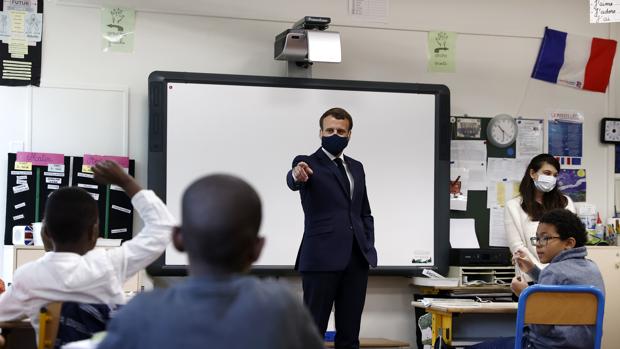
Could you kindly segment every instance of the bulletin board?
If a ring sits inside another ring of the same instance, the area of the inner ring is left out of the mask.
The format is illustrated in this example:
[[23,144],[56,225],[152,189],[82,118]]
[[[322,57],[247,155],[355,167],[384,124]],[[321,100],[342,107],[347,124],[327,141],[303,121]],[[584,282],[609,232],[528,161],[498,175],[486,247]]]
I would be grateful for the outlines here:
[[[489,233],[490,211],[487,207],[487,190],[469,190],[468,194],[466,211],[460,211],[450,210],[450,218],[462,219],[467,218],[473,218],[475,221],[475,228],[477,237],[481,248],[489,248]],[[462,117],[453,117],[451,121],[451,140],[486,140],[486,129],[491,119],[488,117],[470,117],[481,120],[481,131],[479,137],[472,136],[468,137],[458,137],[456,130],[456,119]],[[495,146],[489,142],[486,142],[487,158],[515,158],[516,148],[516,143],[507,148],[500,148]]]
[[[39,222],[43,219],[45,204],[52,192],[60,188],[68,186],[75,186],[80,187],[87,191],[98,203],[100,237],[126,240],[132,238],[133,226],[133,210],[130,198],[118,187],[107,185],[100,185],[94,181],[92,173],[86,173],[82,171],[83,157],[76,157],[64,156],[63,164],[55,169],[48,165],[32,165],[32,169],[22,169],[16,168],[16,153],[8,153],[5,230],[4,245],[12,245],[12,230],[14,226],[25,225],[35,222]],[[135,161],[130,159],[128,171],[130,175],[134,176]]]

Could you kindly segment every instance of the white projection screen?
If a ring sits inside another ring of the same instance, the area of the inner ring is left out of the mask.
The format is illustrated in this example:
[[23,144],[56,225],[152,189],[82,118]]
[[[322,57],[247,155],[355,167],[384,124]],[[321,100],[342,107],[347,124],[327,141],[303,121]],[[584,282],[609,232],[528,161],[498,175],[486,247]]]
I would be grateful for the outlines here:
[[[378,255],[378,266],[372,273],[403,275],[414,275],[422,268],[446,269],[448,264],[449,179],[449,91],[444,85],[438,85],[247,76],[168,72],[153,72],[149,78],[149,143],[148,186],[163,198],[174,215],[180,218],[181,198],[184,190],[193,181],[205,175],[216,173],[226,173],[238,176],[250,183],[260,195],[263,206],[263,220],[259,234],[267,239],[261,258],[255,263],[254,272],[276,273],[291,273],[303,233],[304,219],[299,193],[287,188],[285,177],[296,155],[313,153],[320,147],[319,118],[329,108],[342,107],[352,115],[354,125],[350,142],[344,154],[363,162],[366,175],[366,185],[375,225],[375,245]],[[187,271],[187,257],[169,245],[164,256],[148,268],[153,275],[184,275]]]

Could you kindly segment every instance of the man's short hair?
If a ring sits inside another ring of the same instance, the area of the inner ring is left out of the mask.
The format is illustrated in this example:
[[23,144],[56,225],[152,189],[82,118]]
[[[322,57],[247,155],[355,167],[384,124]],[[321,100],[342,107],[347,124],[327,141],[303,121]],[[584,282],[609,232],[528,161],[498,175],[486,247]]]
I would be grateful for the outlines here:
[[319,122],[321,130],[323,130],[323,121],[326,117],[331,116],[339,120],[348,120],[349,122],[349,127],[348,131],[352,130],[353,126],[353,121],[351,116],[345,109],[337,107],[330,109],[323,113],[323,114],[320,118]]
[[198,179],[186,189],[182,199],[182,225],[181,230],[184,246],[190,257],[190,261],[201,261],[215,267],[231,271],[239,271],[246,266],[248,251],[254,247],[257,240],[262,217],[260,199],[256,191],[246,182],[238,177],[222,174],[215,174]]
[[44,220],[47,232],[52,240],[56,243],[69,243],[76,242],[82,239],[83,235],[91,233],[93,226],[97,223],[98,217],[98,210],[97,203],[88,192],[83,189],[76,187],[64,187],[53,192],[47,200],[44,215]]
[[584,246],[587,240],[587,234],[584,225],[577,215],[566,209],[554,209],[544,213],[539,222],[549,224],[554,226],[562,241],[572,237],[576,240],[575,247],[579,247]]

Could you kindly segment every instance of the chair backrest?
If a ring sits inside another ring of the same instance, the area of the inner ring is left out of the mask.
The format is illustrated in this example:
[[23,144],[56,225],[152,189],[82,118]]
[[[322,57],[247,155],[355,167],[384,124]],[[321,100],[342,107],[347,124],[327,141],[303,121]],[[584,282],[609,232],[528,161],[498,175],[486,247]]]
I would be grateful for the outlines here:
[[47,305],[41,309],[40,316],[38,349],[51,349],[58,348],[67,343],[90,338],[94,333],[105,331],[106,327],[111,315],[118,307],[101,304],[91,304],[71,302],[55,302]]
[[39,332],[37,349],[53,349],[57,335],[62,305],[62,302],[54,302],[48,304],[44,307],[41,308],[39,315]]
[[595,326],[595,349],[599,349],[601,344],[604,307],[605,302],[603,292],[594,286],[576,285],[532,285],[524,290],[519,297],[519,301],[516,325],[515,349],[521,348],[524,324],[555,325],[588,325]]

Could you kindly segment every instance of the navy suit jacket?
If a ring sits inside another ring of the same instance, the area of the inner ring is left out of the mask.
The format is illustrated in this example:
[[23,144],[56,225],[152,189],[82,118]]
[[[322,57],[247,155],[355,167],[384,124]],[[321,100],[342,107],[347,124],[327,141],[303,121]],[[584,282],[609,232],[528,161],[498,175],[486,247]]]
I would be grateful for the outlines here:
[[293,167],[303,161],[314,171],[306,183],[295,183],[292,174],[292,170],[287,173],[287,184],[291,190],[300,191],[301,202],[305,216],[303,237],[296,261],[295,268],[300,271],[340,271],[345,269],[350,259],[353,245],[353,239],[356,239],[359,246],[370,266],[377,267],[377,255],[374,245],[374,224],[367,195],[363,165],[350,157],[344,156],[344,160],[352,176],[354,188],[352,197],[349,197],[344,181],[335,162],[330,159],[320,147],[314,154],[308,156],[300,155],[293,160]]

